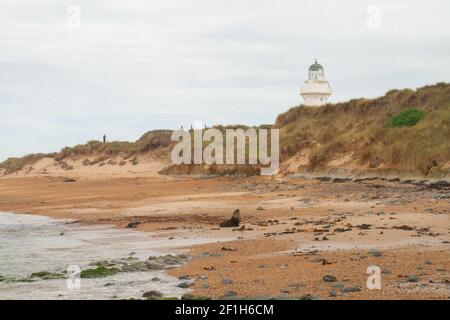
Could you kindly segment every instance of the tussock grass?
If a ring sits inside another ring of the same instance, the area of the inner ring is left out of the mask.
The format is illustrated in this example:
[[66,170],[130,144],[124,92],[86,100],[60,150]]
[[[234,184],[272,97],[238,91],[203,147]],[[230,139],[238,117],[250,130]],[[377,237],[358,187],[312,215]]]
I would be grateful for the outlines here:
[[[170,138],[171,134],[171,130],[156,130],[145,133],[141,138],[134,142],[122,141],[114,141],[105,143],[95,140],[90,141],[85,144],[77,145],[73,147],[65,147],[60,151],[56,153],[44,154],[32,154],[19,158],[10,158],[0,164],[0,168],[5,169],[4,174],[10,174],[22,170],[25,166],[30,165],[42,158],[47,157],[52,158],[60,164],[64,164],[66,159],[78,159],[85,156],[97,156],[96,160],[90,161],[86,158],[83,162],[84,165],[95,165],[107,160],[113,156],[120,155],[127,159],[132,158],[132,164],[137,165],[138,163],[136,155],[146,153],[161,148],[169,147],[171,143]],[[71,167],[66,165],[66,170]]]
[[1,163],[0,164],[0,168],[5,169],[4,174],[10,174],[18,171],[25,167],[27,165],[29,165],[44,157],[49,156],[54,156],[54,154],[32,154],[19,158],[10,158]]

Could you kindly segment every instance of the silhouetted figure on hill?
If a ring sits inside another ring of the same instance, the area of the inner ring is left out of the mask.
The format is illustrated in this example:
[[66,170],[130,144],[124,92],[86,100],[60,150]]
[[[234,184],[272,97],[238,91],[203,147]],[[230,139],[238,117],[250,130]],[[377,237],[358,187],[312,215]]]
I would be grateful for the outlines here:
[[106,143],[106,134],[104,134],[103,137],[103,143]]

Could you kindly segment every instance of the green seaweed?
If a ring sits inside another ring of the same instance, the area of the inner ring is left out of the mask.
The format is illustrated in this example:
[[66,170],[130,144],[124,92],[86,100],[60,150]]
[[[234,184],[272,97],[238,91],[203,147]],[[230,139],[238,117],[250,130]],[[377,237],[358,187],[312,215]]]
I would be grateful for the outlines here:
[[30,278],[40,278],[44,280],[59,279],[64,277],[65,276],[61,273],[51,272],[45,271],[41,271],[39,272],[31,273]]
[[110,276],[120,272],[120,269],[116,268],[108,268],[103,266],[99,266],[99,267],[91,269],[88,269],[81,271],[80,276],[82,278],[96,278]]
[[26,278],[16,279],[12,279],[11,282],[27,283],[35,282],[37,280],[28,277]]

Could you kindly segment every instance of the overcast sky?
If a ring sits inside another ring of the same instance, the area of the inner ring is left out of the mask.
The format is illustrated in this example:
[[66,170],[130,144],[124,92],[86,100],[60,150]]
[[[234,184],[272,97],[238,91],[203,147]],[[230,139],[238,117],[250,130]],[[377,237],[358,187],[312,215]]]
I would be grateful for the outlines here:
[[[393,88],[413,88],[442,81],[448,82],[450,74],[450,0],[365,1],[239,0],[144,1],[126,0],[70,0],[0,0],[0,160],[33,152],[48,152],[101,137],[105,132],[111,140],[135,140],[147,130],[162,128],[176,128],[198,121],[208,124],[250,124],[273,123],[276,115],[300,103],[299,89],[314,58],[318,58],[333,89],[330,101],[335,102],[361,97],[376,97]],[[76,13],[67,9],[71,4],[81,8],[81,25],[76,29]],[[380,29],[376,28],[376,11],[368,9],[372,4],[381,9]]]

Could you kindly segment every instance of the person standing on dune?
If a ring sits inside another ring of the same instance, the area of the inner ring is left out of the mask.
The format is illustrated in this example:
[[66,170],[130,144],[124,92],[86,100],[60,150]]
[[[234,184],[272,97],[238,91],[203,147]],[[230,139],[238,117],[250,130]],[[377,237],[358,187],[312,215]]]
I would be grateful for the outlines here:
[[103,143],[106,143],[106,134],[104,134],[103,137]]

